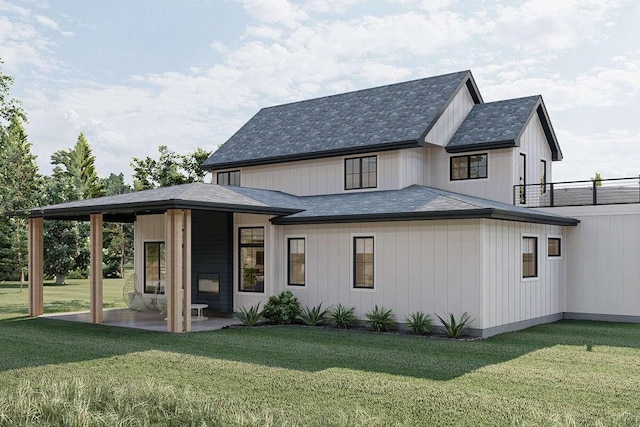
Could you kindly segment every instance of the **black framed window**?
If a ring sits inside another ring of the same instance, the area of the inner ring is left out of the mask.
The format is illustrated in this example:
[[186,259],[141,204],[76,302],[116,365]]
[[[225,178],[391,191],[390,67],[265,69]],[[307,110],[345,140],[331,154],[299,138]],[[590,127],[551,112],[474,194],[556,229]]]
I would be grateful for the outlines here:
[[288,238],[287,242],[288,252],[288,286],[305,286],[305,238]]
[[477,179],[488,178],[488,166],[487,161],[488,155],[485,153],[479,154],[450,157],[450,180],[458,180]]
[[353,284],[353,288],[361,288],[374,289],[374,237],[353,237],[353,273],[354,271]]
[[345,159],[345,189],[348,190],[352,189],[375,188],[377,187],[377,156],[368,156],[366,157],[361,157]]
[[217,172],[217,184],[221,185],[240,186],[240,170],[234,170],[236,171]]
[[264,262],[265,258],[264,251],[264,227],[245,227],[239,229],[239,291],[248,292],[264,292]]
[[537,264],[538,254],[538,238],[529,236],[523,236],[522,249],[522,278],[533,278],[538,277],[538,268]]
[[220,296],[220,279],[219,274],[215,273],[202,273],[198,275],[198,280],[197,295],[198,299],[208,299],[219,300]]
[[549,237],[548,240],[548,257],[561,257],[561,238],[557,238]]
[[164,294],[165,290],[165,275],[166,271],[165,266],[165,246],[164,242],[144,242],[144,293],[151,293]]

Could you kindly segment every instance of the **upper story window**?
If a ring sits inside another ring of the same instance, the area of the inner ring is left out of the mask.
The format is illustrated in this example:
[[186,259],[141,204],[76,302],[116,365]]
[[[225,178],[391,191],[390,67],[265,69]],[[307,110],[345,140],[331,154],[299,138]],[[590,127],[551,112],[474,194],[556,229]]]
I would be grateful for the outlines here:
[[450,180],[456,180],[479,179],[488,177],[487,154],[483,153],[484,154],[479,154],[451,157],[450,160]]
[[240,170],[236,170],[232,171],[218,172],[217,174],[217,185],[221,185],[240,186]]
[[345,159],[345,190],[356,189],[373,188],[377,188],[377,156],[370,156]]

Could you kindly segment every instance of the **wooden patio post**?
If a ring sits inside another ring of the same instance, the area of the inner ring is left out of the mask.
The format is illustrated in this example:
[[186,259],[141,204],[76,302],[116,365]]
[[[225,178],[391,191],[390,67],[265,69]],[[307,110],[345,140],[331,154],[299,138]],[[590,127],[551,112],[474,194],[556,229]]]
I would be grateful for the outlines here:
[[167,332],[179,332],[191,330],[191,314],[190,305],[191,301],[190,282],[190,234],[191,214],[189,210],[169,209],[165,215],[165,257],[166,279],[167,311]]
[[103,256],[103,214],[90,214],[90,318],[92,323],[102,323],[103,317],[103,273],[102,268]]
[[38,316],[43,314],[43,267],[44,263],[43,258],[43,218],[29,218],[28,223],[28,282],[29,300],[28,315],[34,317]]

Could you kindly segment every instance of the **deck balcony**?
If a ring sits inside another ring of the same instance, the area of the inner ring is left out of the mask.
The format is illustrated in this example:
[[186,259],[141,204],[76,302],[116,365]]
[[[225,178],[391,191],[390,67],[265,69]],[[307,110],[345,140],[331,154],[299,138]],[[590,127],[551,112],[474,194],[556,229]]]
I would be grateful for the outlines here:
[[513,185],[513,205],[534,208],[597,205],[630,204],[640,204],[640,176],[635,177],[594,180],[574,181],[520,185]]

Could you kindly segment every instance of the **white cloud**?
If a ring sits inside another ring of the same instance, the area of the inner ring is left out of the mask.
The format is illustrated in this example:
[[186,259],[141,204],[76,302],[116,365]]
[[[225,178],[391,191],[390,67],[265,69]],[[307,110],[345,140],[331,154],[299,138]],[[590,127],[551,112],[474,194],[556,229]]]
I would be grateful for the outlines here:
[[300,21],[308,20],[308,15],[296,5],[286,0],[243,0],[244,10],[255,19],[261,22],[282,24],[290,27],[297,26]]
[[57,23],[53,20],[45,16],[41,15],[36,15],[35,20],[40,24],[47,28],[54,30],[56,30],[59,28]]

